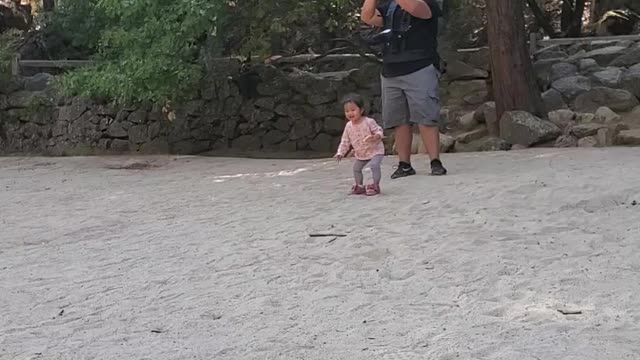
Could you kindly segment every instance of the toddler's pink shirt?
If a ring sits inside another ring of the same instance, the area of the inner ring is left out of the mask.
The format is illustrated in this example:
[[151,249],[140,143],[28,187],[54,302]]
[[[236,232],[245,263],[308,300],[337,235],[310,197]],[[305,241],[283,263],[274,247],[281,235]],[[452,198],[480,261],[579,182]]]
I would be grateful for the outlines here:
[[383,129],[378,125],[374,119],[367,117],[362,117],[360,121],[355,124],[350,121],[346,124],[338,150],[337,155],[345,156],[352,146],[354,150],[356,159],[361,160],[370,160],[375,156],[380,154],[384,155],[385,151],[383,142],[381,140],[366,142],[365,138],[370,135],[376,135],[383,136]]

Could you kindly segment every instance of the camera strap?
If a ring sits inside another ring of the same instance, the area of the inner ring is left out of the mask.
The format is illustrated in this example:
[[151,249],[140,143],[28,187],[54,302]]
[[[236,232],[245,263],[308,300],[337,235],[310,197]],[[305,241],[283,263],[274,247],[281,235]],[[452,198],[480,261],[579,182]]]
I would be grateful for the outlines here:
[[395,13],[399,6],[395,0],[392,0],[389,4],[385,16],[386,20],[389,25],[388,28],[393,31],[399,31],[403,32],[408,31],[411,26],[411,15],[404,10],[400,9],[403,13],[401,22],[399,28],[396,28],[395,23]]

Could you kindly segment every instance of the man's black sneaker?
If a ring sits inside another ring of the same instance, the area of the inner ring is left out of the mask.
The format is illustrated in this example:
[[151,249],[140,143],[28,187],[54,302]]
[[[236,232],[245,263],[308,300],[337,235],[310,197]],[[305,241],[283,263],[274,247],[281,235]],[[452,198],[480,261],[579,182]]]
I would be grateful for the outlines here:
[[409,176],[414,175],[416,175],[416,172],[411,165],[403,162],[401,162],[397,167],[397,168],[393,174],[391,175],[391,179],[395,179]]
[[431,161],[431,174],[435,176],[442,176],[447,174],[447,170],[444,167],[442,163],[439,159],[436,159]]

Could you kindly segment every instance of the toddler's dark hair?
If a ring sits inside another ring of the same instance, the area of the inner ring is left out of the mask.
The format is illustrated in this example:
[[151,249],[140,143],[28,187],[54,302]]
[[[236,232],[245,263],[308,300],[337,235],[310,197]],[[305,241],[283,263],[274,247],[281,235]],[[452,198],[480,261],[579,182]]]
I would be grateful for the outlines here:
[[360,95],[355,93],[351,93],[343,97],[342,101],[342,105],[344,105],[348,103],[352,103],[354,104],[364,111],[365,111],[365,105],[364,98]]

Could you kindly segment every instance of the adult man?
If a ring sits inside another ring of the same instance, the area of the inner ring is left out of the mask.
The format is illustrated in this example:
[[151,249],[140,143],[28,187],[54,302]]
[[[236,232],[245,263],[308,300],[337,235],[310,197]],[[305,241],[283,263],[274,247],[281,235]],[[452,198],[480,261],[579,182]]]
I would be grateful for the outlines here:
[[383,67],[381,77],[383,122],[386,129],[395,129],[395,146],[399,156],[399,166],[390,178],[394,179],[417,174],[411,164],[412,126],[417,123],[424,144],[431,160],[431,175],[445,175],[447,172],[439,158],[439,129],[440,109],[439,98],[440,58],[437,51],[437,36],[438,18],[441,14],[441,10],[436,0],[393,0],[384,6],[378,6],[377,0],[365,0],[360,14],[362,21],[373,26],[384,27],[386,33],[383,57]]

